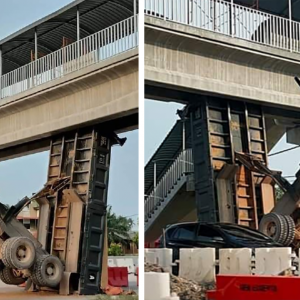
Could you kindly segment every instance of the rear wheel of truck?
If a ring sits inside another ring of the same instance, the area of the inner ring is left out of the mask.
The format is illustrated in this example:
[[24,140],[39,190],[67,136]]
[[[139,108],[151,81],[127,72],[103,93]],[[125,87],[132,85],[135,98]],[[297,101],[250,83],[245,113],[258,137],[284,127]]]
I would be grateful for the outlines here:
[[3,283],[10,285],[18,285],[23,284],[26,280],[27,279],[23,278],[23,274],[19,271],[13,269],[11,268],[5,267],[1,270],[0,271],[0,278]]
[[13,268],[22,270],[23,269],[29,269],[33,264],[35,260],[36,256],[36,251],[33,243],[29,238],[23,237],[16,237],[18,238],[13,238],[13,239],[9,244],[7,250],[9,250],[9,256],[10,264],[11,264]]
[[10,239],[6,239],[2,245],[1,250],[2,261],[5,266],[9,268],[13,268],[12,267],[10,263],[9,256],[9,251],[8,247],[10,243]]
[[33,283],[39,286],[43,287],[47,287],[54,288],[58,286],[62,278],[63,274],[63,266],[61,262],[58,257],[51,255],[44,255],[40,257],[39,257],[33,267],[31,272],[31,276]]
[[36,254],[35,248],[33,242],[29,238],[23,237],[14,237],[5,241],[2,247],[2,260],[6,266],[15,269],[19,269],[21,270],[30,268],[33,264],[35,260]]
[[293,243],[295,236],[295,223],[292,217],[288,215],[284,215],[284,217],[288,225],[288,232],[286,238],[284,242],[284,246],[289,246]]
[[285,219],[283,215],[280,215],[276,213],[267,213],[261,220],[259,226],[259,231],[270,237],[280,244],[284,245],[289,230],[289,226],[286,219]]

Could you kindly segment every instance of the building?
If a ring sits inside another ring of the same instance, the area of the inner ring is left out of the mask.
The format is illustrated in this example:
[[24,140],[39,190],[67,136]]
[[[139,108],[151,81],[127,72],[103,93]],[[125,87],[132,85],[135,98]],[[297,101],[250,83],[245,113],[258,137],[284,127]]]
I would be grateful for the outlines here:
[[33,201],[25,207],[24,208],[18,216],[17,218],[31,233],[35,236],[37,232],[38,221],[39,215],[39,206],[37,202],[35,201]]

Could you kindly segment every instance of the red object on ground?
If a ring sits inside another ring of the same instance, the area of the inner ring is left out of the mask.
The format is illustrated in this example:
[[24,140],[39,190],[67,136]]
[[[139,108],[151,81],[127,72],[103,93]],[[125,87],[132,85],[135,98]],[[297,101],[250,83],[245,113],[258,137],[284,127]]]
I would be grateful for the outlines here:
[[127,267],[108,267],[108,284],[113,287],[128,287],[129,284],[128,279],[128,271]]
[[139,286],[139,267],[137,267],[136,270],[137,282],[137,286]]
[[216,279],[216,290],[207,292],[207,298],[211,300],[299,300],[299,290],[300,278],[295,276],[291,277],[279,276],[258,276],[254,275],[252,276],[230,275],[218,275]]
[[26,287],[26,281],[25,283],[19,285],[17,286],[24,288],[22,287]]
[[119,287],[114,287],[108,286],[104,291],[106,295],[112,295],[110,296],[117,295],[121,295],[123,293],[123,289]]

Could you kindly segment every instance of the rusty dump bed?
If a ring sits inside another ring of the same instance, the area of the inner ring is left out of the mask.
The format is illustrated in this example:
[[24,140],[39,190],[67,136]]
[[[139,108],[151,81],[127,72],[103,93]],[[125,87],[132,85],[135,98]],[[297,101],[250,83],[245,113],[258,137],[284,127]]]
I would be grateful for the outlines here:
[[[103,131],[98,128],[86,128],[55,137],[51,140],[47,184],[30,199],[26,197],[9,209],[0,203],[0,230],[1,248],[0,279],[4,282],[10,284],[17,284],[29,277],[27,288],[31,289],[52,288],[65,295],[75,292],[82,294],[96,294],[100,292],[102,275],[102,260],[104,260],[107,193],[111,146],[115,144],[123,145],[126,139],[120,139],[112,132]],[[34,199],[39,205],[39,217],[37,239],[17,220],[17,215]]]
[[[191,124],[195,187],[195,197],[199,221],[206,222],[227,222],[247,226],[254,229],[258,229],[271,237],[277,242],[285,246],[293,245],[297,249],[300,245],[300,212],[299,208],[300,192],[300,172],[297,173],[295,182],[291,184],[281,176],[281,172],[273,171],[268,168],[268,156],[266,128],[266,119],[263,106],[246,102],[240,102],[210,97],[206,97],[203,101],[189,105],[183,111],[184,116],[188,119]],[[283,196],[275,202],[275,185],[283,191]]]

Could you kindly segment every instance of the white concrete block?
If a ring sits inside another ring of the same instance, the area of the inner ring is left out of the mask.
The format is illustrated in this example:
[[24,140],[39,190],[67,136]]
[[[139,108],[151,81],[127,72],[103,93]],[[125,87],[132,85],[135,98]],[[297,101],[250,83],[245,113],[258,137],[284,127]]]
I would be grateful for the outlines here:
[[113,258],[109,258],[108,261],[108,266],[111,267],[116,267],[116,263],[114,259]]
[[170,298],[170,277],[169,273],[161,273],[149,272],[145,272],[144,277],[144,282],[145,300],[165,300]]
[[145,250],[145,254],[146,262],[150,263],[155,264],[161,267],[167,272],[172,272],[173,255],[173,251],[172,249],[162,248],[156,248],[152,249],[147,249]]
[[243,248],[241,249],[220,249],[219,254],[219,274],[252,274],[251,265],[252,249],[247,248]]
[[215,282],[215,265],[216,261],[215,256],[215,248],[195,248],[193,249],[180,249],[179,276],[187,279],[202,283],[211,283]]
[[155,253],[152,251],[148,249],[145,249],[144,253],[145,255],[145,263],[155,264],[156,262]]
[[129,275],[131,273],[135,273],[136,269],[138,266],[138,256],[118,256],[112,257],[114,256],[109,256],[108,261],[108,266],[111,267],[127,267]]
[[291,255],[292,253],[291,248],[285,247],[287,248],[259,248],[255,249],[255,274],[260,275],[277,275],[284,271],[291,269],[292,265],[292,260]]

